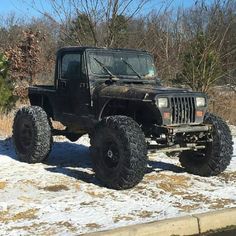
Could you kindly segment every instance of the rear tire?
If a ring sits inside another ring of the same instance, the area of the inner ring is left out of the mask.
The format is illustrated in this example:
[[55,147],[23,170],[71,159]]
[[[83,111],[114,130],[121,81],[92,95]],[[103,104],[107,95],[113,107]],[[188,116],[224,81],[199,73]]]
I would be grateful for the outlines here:
[[47,158],[50,152],[52,145],[52,141],[51,125],[50,121],[47,116],[46,112],[40,107],[36,106],[32,106],[28,107],[24,107],[19,110],[16,114],[13,125],[13,142],[17,156],[18,156],[20,161],[30,163],[34,163],[41,162]]
[[232,136],[229,128],[227,124],[220,118],[212,114],[207,113],[203,123],[212,125],[212,142],[207,145],[207,148],[201,151],[183,151],[180,155],[180,162],[183,167],[190,173],[197,175],[204,176],[213,176],[217,175],[225,170],[230,163],[233,152],[233,147]]
[[106,187],[117,189],[125,189],[132,188],[142,180],[146,170],[147,164],[147,148],[144,135],[138,124],[131,118],[124,116],[111,116],[103,119],[95,130],[91,137],[91,147],[92,155],[96,177],[102,181]]

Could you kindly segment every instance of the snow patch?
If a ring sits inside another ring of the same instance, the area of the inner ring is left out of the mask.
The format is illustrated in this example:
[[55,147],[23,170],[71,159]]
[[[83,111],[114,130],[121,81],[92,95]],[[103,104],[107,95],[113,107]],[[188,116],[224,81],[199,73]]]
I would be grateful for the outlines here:
[[[42,235],[46,234],[59,235],[72,235],[114,228],[127,225],[141,223],[173,217],[236,206],[236,145],[234,147],[234,154],[230,165],[226,171],[219,176],[207,178],[191,175],[185,172],[179,165],[178,159],[169,157],[163,154],[150,157],[148,172],[141,183],[132,189],[123,191],[117,191],[104,188],[94,175],[89,152],[89,136],[82,136],[77,143],[72,143],[63,139],[56,141],[49,159],[45,163],[35,164],[28,164],[17,161],[10,139],[0,139],[0,174],[1,178],[0,183],[0,235]],[[233,142],[236,144],[236,137]]]

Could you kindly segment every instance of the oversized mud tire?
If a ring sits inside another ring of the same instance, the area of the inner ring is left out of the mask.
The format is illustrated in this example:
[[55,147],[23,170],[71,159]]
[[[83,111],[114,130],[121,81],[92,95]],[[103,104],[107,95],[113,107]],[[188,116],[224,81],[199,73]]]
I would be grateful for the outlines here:
[[131,188],[141,181],[145,173],[147,165],[147,148],[144,135],[138,124],[131,118],[124,116],[111,116],[103,119],[96,128],[93,134],[91,136],[91,149],[95,173],[97,178],[102,181],[105,186],[115,189],[126,189]]
[[27,107],[24,107],[18,110],[15,117],[13,125],[13,142],[17,156],[18,156],[20,161],[30,163],[34,163],[41,162],[47,158],[50,152],[52,145],[52,140],[51,125],[50,121],[47,116],[46,112],[40,107],[36,106],[31,106]]
[[207,148],[201,151],[183,151],[180,155],[180,162],[183,167],[189,172],[196,175],[205,176],[213,176],[217,175],[225,170],[230,163],[233,151],[233,147],[232,136],[229,128],[227,124],[220,118],[212,114],[207,113],[203,122],[212,126],[212,131],[211,136],[213,141],[207,145]]

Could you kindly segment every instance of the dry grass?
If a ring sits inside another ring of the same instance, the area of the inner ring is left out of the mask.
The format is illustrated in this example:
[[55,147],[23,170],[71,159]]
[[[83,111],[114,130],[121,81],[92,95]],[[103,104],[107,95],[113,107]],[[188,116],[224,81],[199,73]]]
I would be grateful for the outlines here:
[[7,183],[4,181],[0,181],[0,190],[4,189],[6,187]]
[[218,177],[222,180],[227,183],[230,182],[236,182],[236,171],[232,171],[234,172],[225,172],[221,173]]
[[211,99],[210,98],[209,108],[210,112],[212,112],[223,118],[223,119],[227,121],[231,124],[236,125],[236,93],[232,91],[226,91],[217,89],[217,90],[212,91],[209,95]]
[[[46,222],[41,222],[39,223],[34,223],[27,225],[12,226],[10,230],[11,231],[15,230],[20,231],[26,231],[27,233],[27,235],[42,235],[47,236],[56,235],[57,232],[51,228],[43,227],[46,226],[50,227],[50,225]],[[22,233],[21,235],[23,235]]]
[[113,217],[113,222],[116,223],[120,221],[130,221],[134,219],[133,217],[129,216],[115,216],[117,217]]
[[69,190],[69,188],[65,185],[60,185],[62,184],[58,185],[55,185],[47,186],[43,188],[39,188],[44,190],[47,191],[56,192],[64,190],[65,191]]
[[155,213],[151,211],[142,210],[144,211],[140,211],[137,215],[142,218],[148,218],[150,217]]
[[181,203],[177,202],[178,203],[174,203],[173,206],[177,207],[181,212],[192,212],[190,211],[195,210],[199,208],[200,204],[196,203],[198,204],[183,205],[185,204]]
[[226,207],[226,206],[235,205],[235,203],[236,201],[232,199],[228,199],[222,198],[220,199],[216,199],[211,202],[210,207],[212,209],[222,209]]
[[[196,208],[195,206],[205,203],[203,204],[209,204],[211,209],[220,209],[225,207],[231,204],[235,204],[235,200],[231,199],[227,199],[223,198],[219,199],[220,198],[215,199],[211,199],[203,194],[194,193],[190,195],[184,195],[182,198],[185,200],[190,200],[194,202],[196,204],[192,204],[192,209],[191,207],[188,209],[191,210]],[[184,210],[185,212],[186,208],[186,207],[188,208],[190,206],[181,206],[177,206],[180,208]]]
[[91,229],[96,229],[101,228],[101,225],[94,223],[88,223],[90,224],[86,224],[86,228],[87,227]]
[[0,136],[10,136],[12,132],[13,116],[13,114],[7,114],[9,115],[4,114],[0,114]]
[[182,194],[183,190],[187,190],[191,185],[190,178],[182,175],[178,175],[170,176],[172,175],[159,174],[159,178],[161,179],[161,183],[157,184],[157,187],[160,189],[164,190],[165,192],[169,192],[173,194]]
[[83,206],[90,206],[94,204],[94,201],[89,201],[91,202],[81,202],[80,205]]
[[86,193],[93,197],[96,197],[101,198],[105,197],[105,194],[93,191],[85,191]]
[[77,230],[78,229],[69,222],[61,221],[56,223],[60,228],[63,227],[67,229],[71,232],[76,232]]
[[17,213],[14,215],[10,215],[9,211],[0,212],[0,221],[6,223],[10,221],[16,221],[25,220],[29,220],[36,219],[37,217],[37,215],[36,215],[38,211],[38,209],[28,209],[28,210],[21,212]]
[[38,211],[38,209],[30,209],[23,212],[20,212],[15,215],[11,218],[11,220],[16,221],[23,219],[28,219],[26,220],[35,219],[37,218],[36,214]]

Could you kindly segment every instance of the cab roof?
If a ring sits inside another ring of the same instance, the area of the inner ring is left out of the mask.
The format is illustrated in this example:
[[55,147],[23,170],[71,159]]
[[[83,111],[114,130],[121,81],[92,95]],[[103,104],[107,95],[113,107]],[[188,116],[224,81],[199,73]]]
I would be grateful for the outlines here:
[[91,50],[89,49],[94,50],[102,50],[109,51],[109,50],[113,51],[117,51],[132,52],[137,52],[150,53],[145,50],[136,49],[122,48],[114,48],[98,47],[94,47],[86,46],[82,47],[78,46],[67,46],[69,47],[64,47],[59,49],[57,52],[57,54],[60,54],[64,52],[82,51]]

